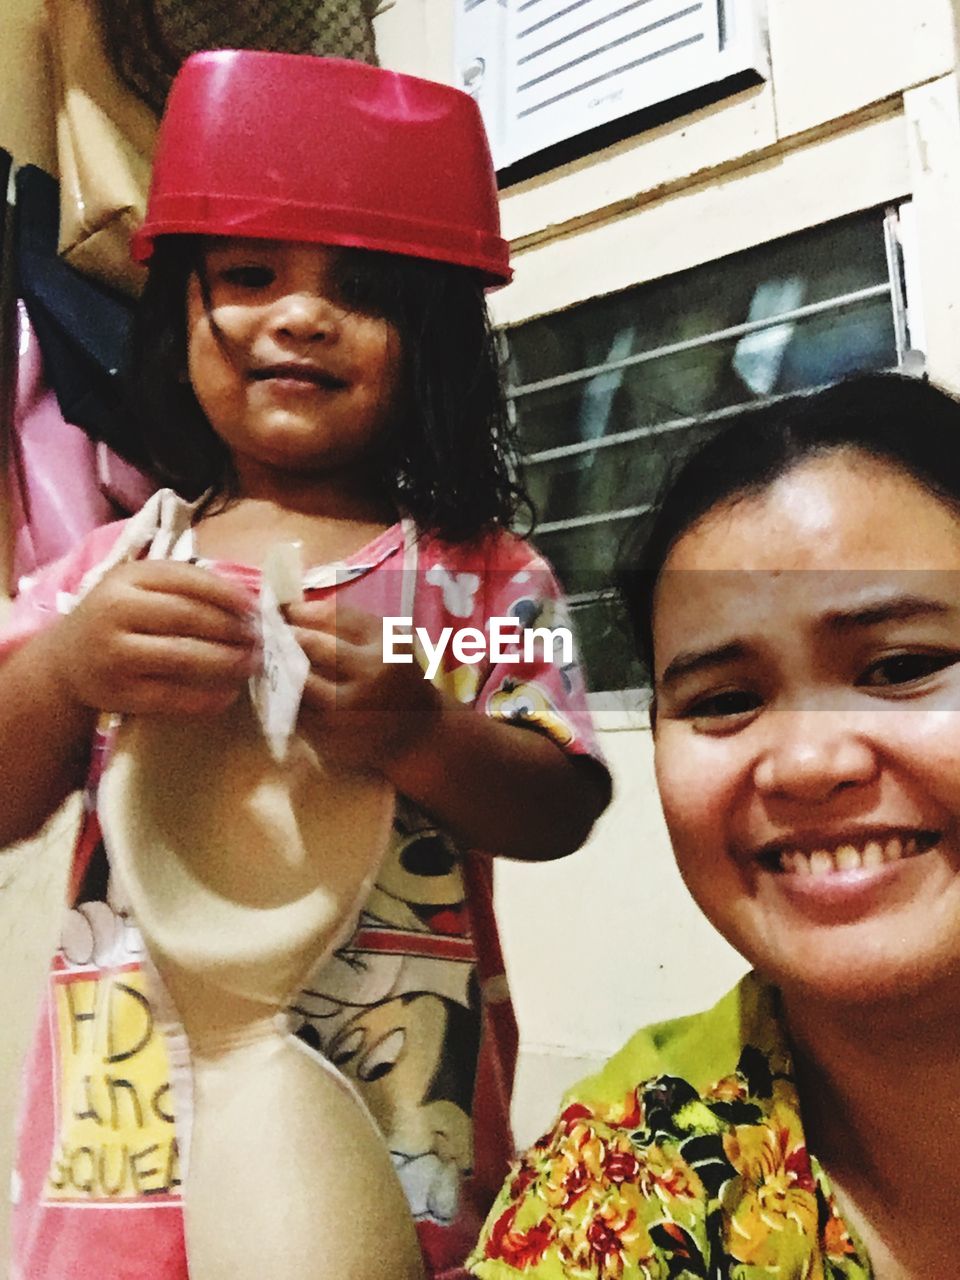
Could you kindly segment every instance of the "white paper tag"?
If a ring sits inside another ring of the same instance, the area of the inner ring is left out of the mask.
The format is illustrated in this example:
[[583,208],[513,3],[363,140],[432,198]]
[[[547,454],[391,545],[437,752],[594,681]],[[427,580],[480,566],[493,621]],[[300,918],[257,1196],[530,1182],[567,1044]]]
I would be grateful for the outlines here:
[[262,584],[259,605],[259,618],[262,638],[263,664],[260,672],[249,680],[253,705],[273,758],[278,762],[284,761],[295,728],[304,687],[310,670],[309,660],[297,641],[293,630],[283,617],[274,590],[265,580]]
[[303,600],[302,582],[303,578],[302,555],[302,541],[288,541],[275,544],[269,550],[265,558],[263,569],[263,579],[270,583],[278,603],[283,607]]

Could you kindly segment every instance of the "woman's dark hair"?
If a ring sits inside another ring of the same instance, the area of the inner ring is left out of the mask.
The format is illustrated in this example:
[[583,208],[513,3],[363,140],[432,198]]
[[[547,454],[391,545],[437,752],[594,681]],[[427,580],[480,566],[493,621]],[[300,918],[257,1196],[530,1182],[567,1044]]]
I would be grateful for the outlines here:
[[[467,540],[492,525],[510,525],[522,510],[532,518],[531,502],[518,479],[516,439],[506,409],[494,336],[491,330],[482,285],[469,268],[373,251],[342,249],[338,256],[339,287],[345,303],[381,313],[400,333],[401,359],[399,408],[377,460],[383,495],[422,529],[454,541]],[[201,237],[173,236],[158,239],[138,313],[127,378],[134,421],[158,477],[188,498],[210,489],[227,500],[236,492],[229,452],[211,428],[187,378],[186,292],[190,275],[196,270],[204,287]]]
[[740,411],[718,433],[680,463],[675,473],[667,480],[653,514],[638,522],[624,541],[620,556],[619,587],[641,660],[652,682],[653,664],[652,614],[655,585],[673,545],[713,508],[761,493],[800,461],[850,448],[892,462],[960,515],[960,402],[929,382],[900,374],[860,374],[821,390],[791,396]]

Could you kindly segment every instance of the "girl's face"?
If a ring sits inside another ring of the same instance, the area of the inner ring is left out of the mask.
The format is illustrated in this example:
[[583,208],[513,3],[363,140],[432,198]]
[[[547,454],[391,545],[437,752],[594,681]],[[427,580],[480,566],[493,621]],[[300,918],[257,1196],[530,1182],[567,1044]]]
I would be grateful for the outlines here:
[[656,768],[663,805],[681,872],[705,914],[749,961],[786,991],[845,1001],[916,995],[949,977],[960,978],[960,519],[899,468],[848,450],[799,465],[760,495],[715,508],[679,539],[667,561],[655,595]]
[[199,277],[190,278],[187,303],[188,373],[195,394],[214,431],[229,447],[242,479],[245,465],[294,472],[335,472],[368,461],[393,410],[398,396],[400,341],[396,330],[382,315],[347,300],[340,282],[338,250],[320,245],[264,240],[212,239],[204,252],[204,271],[210,295],[205,301]]

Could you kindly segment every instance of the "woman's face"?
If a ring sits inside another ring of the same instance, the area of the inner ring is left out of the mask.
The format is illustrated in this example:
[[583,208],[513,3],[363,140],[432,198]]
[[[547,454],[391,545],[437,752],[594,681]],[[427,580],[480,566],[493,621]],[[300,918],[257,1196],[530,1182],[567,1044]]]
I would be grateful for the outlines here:
[[679,540],[668,558],[655,595],[656,769],[663,805],[681,872],[705,914],[749,961],[781,987],[828,999],[866,1000],[915,995],[950,976],[960,978],[960,519],[901,470],[854,451],[801,463],[764,492],[712,510]]

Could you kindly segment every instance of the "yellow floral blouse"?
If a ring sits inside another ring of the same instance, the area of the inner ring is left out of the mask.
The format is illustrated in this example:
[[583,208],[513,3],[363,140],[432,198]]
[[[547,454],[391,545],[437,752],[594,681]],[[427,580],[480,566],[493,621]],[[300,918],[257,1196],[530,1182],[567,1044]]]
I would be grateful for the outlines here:
[[751,974],[708,1013],[656,1025],[638,1033],[598,1074],[575,1088],[555,1126],[522,1157],[501,1191],[467,1267],[484,1280],[668,1280],[871,1280],[868,1256],[839,1214],[826,1174],[807,1151],[776,992]]

